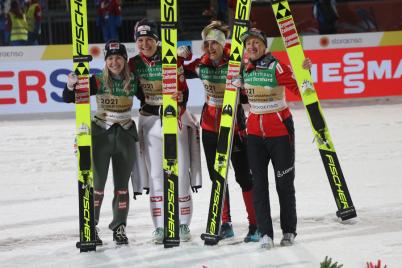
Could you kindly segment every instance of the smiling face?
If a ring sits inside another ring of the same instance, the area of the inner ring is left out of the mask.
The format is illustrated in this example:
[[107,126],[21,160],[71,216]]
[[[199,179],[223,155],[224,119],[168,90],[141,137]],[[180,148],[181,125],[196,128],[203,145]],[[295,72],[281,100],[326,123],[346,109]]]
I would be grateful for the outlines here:
[[250,36],[246,41],[245,43],[245,47],[251,61],[256,60],[262,57],[265,53],[266,47],[263,41],[259,38],[254,36]]
[[210,59],[214,61],[217,61],[221,59],[223,55],[223,46],[216,41],[212,40],[209,41],[204,41],[203,46],[204,52],[208,54]]
[[126,60],[121,56],[119,55],[111,55],[106,58],[106,66],[109,71],[114,75],[120,75],[124,67],[125,63]]
[[151,57],[156,53],[157,49],[157,42],[154,38],[147,36],[142,36],[137,39],[136,44],[139,51],[141,53],[146,57]]

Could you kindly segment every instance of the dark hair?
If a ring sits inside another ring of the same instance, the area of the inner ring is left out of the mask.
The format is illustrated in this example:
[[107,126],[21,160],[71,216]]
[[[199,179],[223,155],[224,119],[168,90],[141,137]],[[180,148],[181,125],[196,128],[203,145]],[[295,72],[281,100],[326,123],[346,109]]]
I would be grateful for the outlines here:
[[13,0],[10,5],[10,10],[13,14],[19,18],[22,18],[23,17],[23,13],[19,2],[17,0]]

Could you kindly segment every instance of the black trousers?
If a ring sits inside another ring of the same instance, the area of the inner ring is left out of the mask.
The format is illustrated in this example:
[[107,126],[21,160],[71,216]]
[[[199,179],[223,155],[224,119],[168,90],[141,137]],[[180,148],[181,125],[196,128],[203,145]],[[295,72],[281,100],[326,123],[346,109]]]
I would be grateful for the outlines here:
[[266,138],[253,135],[248,135],[247,140],[247,148],[250,167],[254,178],[253,196],[258,228],[262,235],[268,234],[273,240],[273,230],[270,205],[270,199],[268,185],[268,166],[271,159],[275,174],[276,189],[278,194],[280,207],[280,218],[281,228],[283,233],[292,233],[296,234],[296,227],[297,221],[295,191],[294,183],[295,173],[295,158],[294,135],[293,122],[291,118],[287,118],[284,122],[288,129],[289,135],[277,137],[270,137]]
[[[252,178],[250,170],[248,163],[247,152],[246,140],[242,140],[239,136],[235,134],[232,146],[231,160],[235,175],[235,179],[240,186],[243,192],[250,191],[253,186]],[[211,181],[214,177],[214,164],[218,138],[218,133],[213,132],[204,130],[202,132],[202,141],[205,155],[207,163],[208,170]]]

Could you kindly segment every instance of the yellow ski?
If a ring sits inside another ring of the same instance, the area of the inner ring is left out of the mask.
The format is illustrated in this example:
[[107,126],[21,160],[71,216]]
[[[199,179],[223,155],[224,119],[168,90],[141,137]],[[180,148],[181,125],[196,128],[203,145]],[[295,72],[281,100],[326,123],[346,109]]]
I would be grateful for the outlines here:
[[206,231],[201,237],[206,245],[214,245],[218,243],[220,239],[221,216],[223,203],[226,191],[228,167],[231,154],[234,125],[236,117],[239,93],[236,87],[232,83],[232,78],[237,77],[240,72],[240,68],[243,51],[243,43],[240,39],[241,34],[247,30],[249,23],[249,18],[251,7],[251,0],[237,0],[236,7],[235,19],[232,32],[231,50],[230,55],[222,111],[214,168],[219,176],[213,179],[207,224]]
[[271,0],[274,13],[292,68],[298,84],[304,105],[305,105],[312,129],[327,175],[337,206],[338,207],[337,216],[343,220],[345,220],[356,217],[357,215],[350,196],[337,156],[323,113],[313,82],[310,72],[302,68],[302,64],[305,58],[303,50],[290,9],[289,4],[287,0]]
[[96,250],[95,235],[94,205],[93,198],[93,182],[92,159],[91,125],[90,102],[89,77],[89,62],[92,58],[88,53],[87,7],[86,0],[72,0],[70,3],[71,16],[72,36],[73,68],[75,73],[78,77],[78,81],[75,90],[76,129],[77,154],[78,162],[78,181],[79,203],[79,224],[80,240],[76,245],[80,250],[80,252],[91,251]]
[[165,248],[179,246],[180,242],[179,233],[179,216],[178,193],[178,164],[177,147],[178,123],[177,118],[178,114],[177,101],[172,98],[172,94],[176,93],[177,89],[177,0],[161,0],[161,32],[162,54],[162,83],[163,105],[162,123],[163,131],[163,163],[164,185],[164,238],[163,242]]

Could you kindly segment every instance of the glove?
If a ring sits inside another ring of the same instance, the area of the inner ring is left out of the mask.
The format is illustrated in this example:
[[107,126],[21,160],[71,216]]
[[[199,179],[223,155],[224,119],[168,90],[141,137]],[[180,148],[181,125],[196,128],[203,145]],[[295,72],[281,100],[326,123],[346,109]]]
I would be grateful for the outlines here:
[[181,91],[177,91],[171,95],[171,98],[175,100],[179,103],[183,102],[183,92]]
[[194,193],[198,193],[198,189],[202,188],[202,186],[191,186],[192,192]]
[[192,54],[188,47],[186,46],[179,46],[177,49],[177,56],[184,58],[186,60],[191,60],[192,56]]
[[302,64],[302,68],[308,70],[310,70],[312,66],[312,62],[310,58],[305,58]]
[[242,82],[240,76],[233,76],[231,79],[231,84],[238,89],[242,89],[242,85],[243,87]]
[[68,74],[67,83],[67,88],[72,91],[73,91],[75,86],[78,81],[78,78],[76,74],[72,72]]
[[134,200],[137,200],[137,195],[142,195],[142,193],[140,192],[134,192],[134,197],[133,195]]

